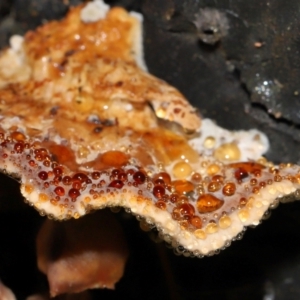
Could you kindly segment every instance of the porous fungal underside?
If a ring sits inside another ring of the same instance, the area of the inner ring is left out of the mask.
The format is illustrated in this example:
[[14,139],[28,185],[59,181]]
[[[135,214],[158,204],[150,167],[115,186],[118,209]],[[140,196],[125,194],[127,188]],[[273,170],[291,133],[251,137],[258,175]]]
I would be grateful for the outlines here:
[[146,72],[142,57],[141,36],[141,18],[120,8],[110,9],[96,0],[93,4],[73,8],[65,19],[48,23],[33,32],[28,32],[24,38],[16,36],[11,39],[11,47],[2,52],[0,58],[0,166],[2,171],[21,179],[21,191],[28,203],[44,214],[55,219],[79,218],[92,210],[108,207],[123,207],[140,218],[144,225],[157,227],[164,239],[175,247],[180,246],[197,256],[208,255],[227,246],[244,231],[245,226],[259,224],[266,211],[277,203],[279,198],[297,192],[300,178],[300,167],[291,164],[275,166],[261,157],[268,147],[268,139],[258,130],[230,132],[217,126],[210,120],[201,120],[197,112],[179,91]]

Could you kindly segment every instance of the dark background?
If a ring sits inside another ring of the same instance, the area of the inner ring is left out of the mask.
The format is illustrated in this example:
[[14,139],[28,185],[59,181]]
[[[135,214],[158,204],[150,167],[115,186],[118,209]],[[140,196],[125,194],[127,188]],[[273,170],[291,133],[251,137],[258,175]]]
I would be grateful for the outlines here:
[[[232,0],[205,1],[201,0],[122,0],[108,2],[142,12],[145,18],[144,37],[145,57],[150,72],[178,87],[199,110],[202,116],[214,119],[221,126],[231,129],[241,129],[258,128],[268,135],[271,145],[267,158],[277,163],[289,161],[300,164],[300,156],[297,149],[300,137],[300,2],[295,0],[252,1]],[[131,250],[131,255],[124,277],[117,286],[116,291],[102,291],[94,292],[95,299],[119,299],[123,297],[130,299],[261,299],[265,300],[282,299],[300,299],[300,202],[282,205],[272,213],[271,218],[255,229],[248,229],[241,241],[233,242],[232,246],[218,255],[201,259],[180,257],[176,256],[162,244],[154,244],[147,234],[142,233],[136,220],[121,213],[119,217],[124,226]],[[19,299],[46,287],[46,281],[35,268],[34,239],[42,219],[34,210],[24,205],[18,192],[18,184],[1,175],[0,206],[0,278],[15,291]],[[16,33],[22,34],[46,21],[63,17],[70,5],[79,4],[80,0],[61,1],[57,0],[0,0],[0,47],[6,47],[9,36]]]

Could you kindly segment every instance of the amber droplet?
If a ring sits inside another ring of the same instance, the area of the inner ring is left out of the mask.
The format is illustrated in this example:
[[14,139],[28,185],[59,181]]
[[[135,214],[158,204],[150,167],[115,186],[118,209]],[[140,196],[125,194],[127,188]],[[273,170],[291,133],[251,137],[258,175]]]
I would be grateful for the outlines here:
[[163,186],[158,185],[154,187],[153,190],[153,194],[156,198],[160,199],[161,198],[165,195],[165,190]]
[[156,180],[161,180],[167,185],[169,185],[171,182],[171,178],[169,174],[165,172],[161,172],[156,174],[153,176],[153,181],[156,182]]
[[255,179],[251,179],[250,181],[250,185],[253,186],[255,186],[257,184],[257,180]]
[[198,173],[194,173],[192,176],[191,181],[193,181],[195,183],[200,183],[202,179],[202,176]]
[[241,206],[245,206],[247,203],[247,199],[243,197],[241,198],[240,198],[239,202]]
[[230,196],[234,195],[235,191],[236,191],[236,187],[235,184],[230,182],[230,183],[225,184],[222,190],[223,194],[226,196]]
[[72,182],[72,178],[69,176],[64,176],[62,179],[63,184],[68,185],[70,185]]
[[206,213],[215,211],[221,207],[225,203],[223,202],[225,201],[221,200],[213,195],[209,194],[205,194],[200,196],[199,197],[196,204],[197,208],[200,213]]
[[115,167],[117,168],[125,165],[128,161],[128,156],[124,153],[120,151],[108,151],[104,153],[103,153],[100,158],[101,162],[107,166],[111,167]]
[[220,166],[216,164],[210,164],[207,168],[207,174],[211,176],[217,174],[220,170]]
[[47,180],[48,178],[48,173],[44,171],[42,171],[38,173],[38,177],[43,180]]
[[19,142],[14,145],[14,149],[16,152],[17,153],[22,153],[24,149],[24,143],[23,142]]
[[155,206],[163,210],[167,209],[166,208],[166,203],[163,201],[157,201],[155,204]]
[[35,161],[33,160],[31,160],[28,162],[31,167],[34,167],[35,165]]
[[191,225],[198,229],[202,228],[202,222],[201,218],[197,217],[199,216],[195,216],[191,218],[190,221]]
[[80,193],[77,189],[71,188],[68,193],[68,194],[72,201],[75,201],[76,199],[80,194]]
[[16,141],[25,141],[26,138],[25,135],[20,132],[15,132],[17,131],[13,132],[12,132],[10,136],[12,136],[10,137]]
[[249,173],[253,173],[252,174],[257,170],[261,170],[265,168],[264,166],[258,163],[252,162],[242,162],[238,163],[234,163],[227,165],[230,167],[235,169],[239,169],[240,168]]
[[221,175],[214,175],[211,180],[214,182],[218,182],[222,184],[224,180],[224,177]]
[[170,202],[175,203],[178,201],[179,197],[179,195],[177,194],[171,194],[170,197]]
[[235,171],[234,175],[237,180],[240,181],[248,177],[249,176],[248,172],[244,169],[243,168],[239,168]]
[[119,180],[114,180],[107,186],[116,188],[118,189],[121,189],[124,185],[123,181]]
[[145,174],[142,172],[140,171],[138,171],[134,173],[133,178],[136,183],[141,184],[145,182],[146,178]]
[[63,187],[59,186],[57,186],[54,190],[54,191],[56,194],[56,195],[60,196],[60,197],[65,195],[65,191]]
[[186,194],[193,191],[194,189],[194,184],[192,182],[185,180],[176,180],[172,182],[172,184],[176,192],[180,194]]
[[221,186],[222,185],[218,182],[210,182],[207,187],[208,191],[211,192],[215,192],[219,190],[220,190]]
[[42,193],[40,193],[39,196],[39,201],[44,202],[45,202],[49,200],[49,198],[46,194]]
[[275,175],[274,178],[275,183],[276,182],[280,182],[282,179],[283,178],[279,175]]

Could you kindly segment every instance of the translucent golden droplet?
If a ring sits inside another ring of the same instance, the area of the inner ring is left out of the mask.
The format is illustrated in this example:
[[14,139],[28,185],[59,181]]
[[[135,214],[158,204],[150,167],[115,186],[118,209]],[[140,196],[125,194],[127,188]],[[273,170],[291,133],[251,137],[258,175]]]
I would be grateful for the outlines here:
[[250,209],[253,208],[254,202],[254,198],[252,197],[251,196],[248,200],[247,205],[246,203],[246,207]]
[[207,174],[212,176],[213,175],[217,174],[220,170],[220,166],[216,164],[210,164],[207,168]]
[[263,205],[261,201],[258,200],[254,202],[255,207],[257,208],[261,208]]
[[220,146],[214,151],[214,157],[219,160],[222,161],[232,161],[239,160],[241,156],[241,152],[238,146],[234,143],[225,143]]
[[85,197],[84,200],[87,204],[88,203],[91,201],[91,198],[89,197]]
[[243,222],[245,222],[249,219],[250,215],[248,210],[243,209],[239,211],[238,214],[239,219]]
[[32,185],[27,185],[27,183],[24,187],[26,193],[31,194],[32,193],[34,189]]
[[199,239],[204,239],[202,240],[206,239],[207,235],[206,235],[205,231],[201,230],[202,229],[198,229],[194,231],[194,235]]
[[210,149],[214,148],[216,141],[214,137],[210,136],[209,136],[204,140],[204,144],[203,144],[205,148]]
[[209,223],[206,227],[205,230],[207,234],[212,234],[217,232],[218,230],[219,229],[217,224],[213,223]]
[[187,163],[182,161],[175,164],[173,168],[173,174],[176,178],[180,179],[184,179],[191,175],[191,174],[193,170],[191,166]]
[[77,152],[79,157],[82,158],[87,158],[87,157],[90,153],[90,151],[87,147],[83,146],[79,146],[78,150]]
[[80,217],[79,213],[75,212],[73,216],[76,220],[77,219]]
[[44,202],[49,200],[49,198],[46,194],[42,193],[40,193],[39,196],[39,201]]
[[219,227],[223,229],[225,229],[231,226],[232,222],[229,216],[225,215],[221,217],[219,221]]

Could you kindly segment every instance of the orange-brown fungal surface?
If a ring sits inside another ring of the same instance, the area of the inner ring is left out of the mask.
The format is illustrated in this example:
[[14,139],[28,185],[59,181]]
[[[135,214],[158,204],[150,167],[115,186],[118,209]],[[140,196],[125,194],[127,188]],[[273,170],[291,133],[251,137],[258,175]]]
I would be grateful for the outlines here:
[[269,207],[281,197],[295,193],[299,187],[300,167],[288,164],[276,167],[260,157],[268,148],[267,138],[257,130],[230,132],[217,126],[210,120],[201,120],[195,110],[176,89],[146,72],[142,63],[142,53],[140,44],[141,24],[138,18],[121,8],[115,8],[102,12],[99,18],[87,18],[89,10],[84,5],[72,9],[64,20],[51,22],[22,37],[12,37],[10,48],[0,54],[0,166],[3,171],[21,179],[21,191],[27,201],[42,213],[60,220],[80,217],[93,210],[110,206],[122,206],[148,223],[156,225],[166,240],[176,247],[180,245],[197,256],[208,255],[226,246],[249,225],[257,225]]

